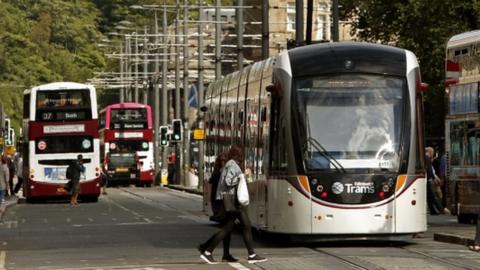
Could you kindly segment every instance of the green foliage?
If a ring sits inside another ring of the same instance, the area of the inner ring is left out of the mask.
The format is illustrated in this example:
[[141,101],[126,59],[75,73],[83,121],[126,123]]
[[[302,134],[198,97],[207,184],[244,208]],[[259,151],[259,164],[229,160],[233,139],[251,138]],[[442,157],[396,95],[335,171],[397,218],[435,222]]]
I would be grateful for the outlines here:
[[102,35],[98,28],[97,18],[101,15],[97,8],[91,1],[85,0],[5,0],[0,2],[0,102],[4,104],[7,115],[13,119],[13,126],[19,128],[21,121],[22,97],[23,89],[40,84],[56,81],[70,81],[83,82],[92,77],[95,71],[102,70],[105,65],[105,59],[102,53],[97,50],[95,45]]
[[444,92],[444,63],[446,43],[451,36],[477,28],[479,23],[480,2],[473,0],[445,0],[441,1],[419,0],[373,0],[369,1],[359,0],[340,0],[342,15],[343,19],[358,18],[352,22],[353,29],[352,33],[356,33],[360,40],[388,44],[411,50],[418,57],[423,81],[429,83],[430,87],[424,98],[425,103],[426,137],[435,138],[444,137],[445,101]]

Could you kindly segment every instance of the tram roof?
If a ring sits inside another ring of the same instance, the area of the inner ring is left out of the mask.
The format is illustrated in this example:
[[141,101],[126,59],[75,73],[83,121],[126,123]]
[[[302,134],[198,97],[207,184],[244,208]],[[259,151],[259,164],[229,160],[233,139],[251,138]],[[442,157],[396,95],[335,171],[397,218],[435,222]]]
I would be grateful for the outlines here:
[[[293,75],[296,76],[308,76],[332,73],[358,72],[373,73],[389,75],[404,76],[406,72],[406,50],[390,46],[380,44],[361,42],[335,42],[331,43],[324,43],[316,44],[295,48],[289,51]],[[350,68],[346,68],[346,61],[349,60],[354,64]]]

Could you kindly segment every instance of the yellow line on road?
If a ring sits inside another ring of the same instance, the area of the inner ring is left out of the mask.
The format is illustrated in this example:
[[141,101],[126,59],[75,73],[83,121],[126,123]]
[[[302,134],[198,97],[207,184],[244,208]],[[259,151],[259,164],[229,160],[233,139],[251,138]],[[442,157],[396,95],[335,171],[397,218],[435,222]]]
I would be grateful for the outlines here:
[[4,251],[0,251],[0,270],[5,270],[5,264],[6,252]]

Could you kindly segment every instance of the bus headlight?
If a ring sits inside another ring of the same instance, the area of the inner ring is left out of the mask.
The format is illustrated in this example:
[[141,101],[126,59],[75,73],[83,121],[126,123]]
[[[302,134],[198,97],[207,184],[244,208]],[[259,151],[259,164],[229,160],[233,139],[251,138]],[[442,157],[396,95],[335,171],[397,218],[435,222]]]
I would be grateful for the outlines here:
[[89,139],[84,139],[82,142],[82,148],[84,149],[88,149],[90,148],[92,143],[91,142]]

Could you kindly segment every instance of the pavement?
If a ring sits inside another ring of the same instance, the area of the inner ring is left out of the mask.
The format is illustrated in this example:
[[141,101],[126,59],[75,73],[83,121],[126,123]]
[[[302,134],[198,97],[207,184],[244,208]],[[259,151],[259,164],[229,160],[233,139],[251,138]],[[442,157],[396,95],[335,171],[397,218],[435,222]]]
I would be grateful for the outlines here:
[[[418,237],[433,237],[433,240],[447,243],[460,245],[464,246],[473,244],[475,235],[475,224],[462,224],[458,223],[456,216],[450,215],[428,215],[428,227],[427,231],[424,235]],[[196,187],[188,187],[180,185],[167,185],[166,187],[171,189],[200,195],[204,194],[201,190]],[[3,206],[7,211],[9,207],[25,201],[21,198],[14,197],[16,196],[7,198]]]
[[19,200],[18,197],[14,196],[6,196],[5,199],[4,203],[0,206],[2,208],[5,210],[4,213],[1,213],[0,211],[0,222],[1,224],[3,220],[2,220],[4,215],[8,209],[10,207],[17,204]]

